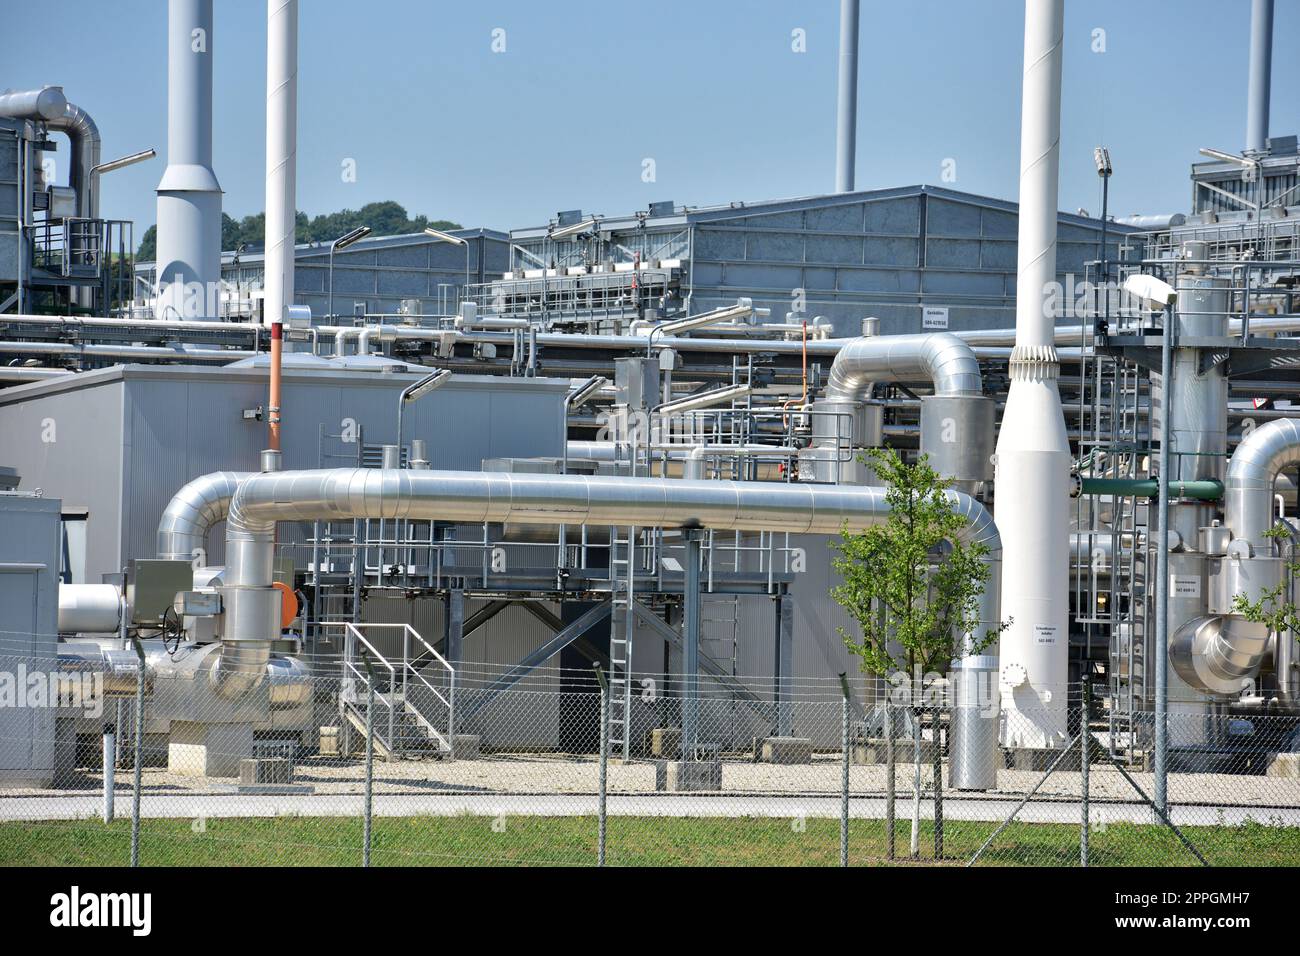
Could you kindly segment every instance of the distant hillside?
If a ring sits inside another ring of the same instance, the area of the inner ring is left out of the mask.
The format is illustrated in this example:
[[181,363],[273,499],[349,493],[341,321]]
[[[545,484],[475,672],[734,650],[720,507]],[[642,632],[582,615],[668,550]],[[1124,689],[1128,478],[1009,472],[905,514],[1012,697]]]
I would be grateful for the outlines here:
[[[358,210],[347,209],[310,218],[299,210],[296,220],[296,239],[297,243],[316,242],[329,242],[361,225],[370,225],[374,235],[401,235],[419,232],[428,227],[444,230],[463,228],[460,224],[446,220],[431,220],[422,214],[409,219],[406,209],[396,201],[382,201],[367,204]],[[234,251],[241,243],[262,245],[265,235],[265,213],[259,213],[237,220],[223,213],[222,232],[222,251]],[[156,256],[156,226],[150,226],[143,235],[137,251],[138,261],[153,261]]]

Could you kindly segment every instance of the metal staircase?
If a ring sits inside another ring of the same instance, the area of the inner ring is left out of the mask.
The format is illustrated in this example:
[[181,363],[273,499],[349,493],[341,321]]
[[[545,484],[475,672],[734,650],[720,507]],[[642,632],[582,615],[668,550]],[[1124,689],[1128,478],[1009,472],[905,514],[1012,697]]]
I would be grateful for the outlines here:
[[[456,676],[454,668],[408,624],[334,624],[345,632],[341,670],[343,679],[339,702],[341,718],[359,733],[365,734],[367,713],[373,704],[372,718],[376,752],[385,760],[454,757]],[[400,632],[400,654],[385,655],[362,632],[362,628]]]

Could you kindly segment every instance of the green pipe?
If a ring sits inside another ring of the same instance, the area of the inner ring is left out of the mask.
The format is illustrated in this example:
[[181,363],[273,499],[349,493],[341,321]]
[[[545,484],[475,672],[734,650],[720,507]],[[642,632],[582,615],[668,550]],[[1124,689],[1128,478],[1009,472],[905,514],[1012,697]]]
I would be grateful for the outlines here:
[[[1079,482],[1079,493],[1087,495],[1105,495],[1156,498],[1159,492],[1157,479],[1125,479],[1080,477]],[[1188,498],[1202,500],[1218,500],[1222,498],[1224,489],[1222,482],[1210,480],[1175,481],[1168,483],[1171,498]]]

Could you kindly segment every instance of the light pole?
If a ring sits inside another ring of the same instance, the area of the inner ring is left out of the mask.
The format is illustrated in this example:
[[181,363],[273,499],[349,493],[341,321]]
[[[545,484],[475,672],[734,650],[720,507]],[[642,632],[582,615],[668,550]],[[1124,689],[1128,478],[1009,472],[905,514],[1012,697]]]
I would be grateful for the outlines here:
[[429,227],[423,230],[424,234],[439,241],[464,247],[465,255],[465,282],[462,291],[462,301],[467,294],[470,277],[470,249],[468,241],[464,238]]
[[397,443],[399,459],[403,445],[403,413],[406,405],[418,400],[447,382],[452,374],[451,369],[440,369],[402,390],[399,400],[397,418]]
[[334,317],[333,302],[333,281],[334,255],[336,250],[345,248],[371,233],[371,227],[363,225],[348,232],[332,241],[330,246],[328,288],[328,310],[331,321]]

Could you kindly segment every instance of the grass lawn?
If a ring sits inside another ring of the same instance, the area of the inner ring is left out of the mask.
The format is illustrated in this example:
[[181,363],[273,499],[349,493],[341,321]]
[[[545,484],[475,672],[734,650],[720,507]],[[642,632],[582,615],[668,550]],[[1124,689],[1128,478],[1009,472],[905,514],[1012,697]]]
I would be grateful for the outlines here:
[[[665,866],[839,865],[839,823],[825,819],[610,817],[606,849],[610,865]],[[381,817],[374,820],[372,859],[374,865],[591,865],[596,859],[597,824],[594,817],[457,816],[453,817]],[[142,824],[141,861],[143,865],[355,866],[361,862],[362,822],[355,817],[214,818],[204,821],[145,819]],[[0,866],[117,866],[129,863],[130,820],[105,825],[96,820],[0,823]],[[1300,828],[1251,824],[1235,827],[1188,827],[1183,831],[1214,866],[1300,866]],[[1089,846],[1092,865],[1195,865],[1196,861],[1169,831],[1149,825],[1112,824],[1092,832]],[[1077,865],[1079,828],[1063,824],[1013,824],[987,851],[981,862],[996,865]],[[855,865],[888,865],[884,821],[854,819],[850,824],[850,862]],[[945,825],[945,865],[963,864],[994,830],[992,823],[949,821]],[[934,865],[932,824],[923,821],[919,864]],[[898,862],[908,865],[908,823],[896,825]]]

